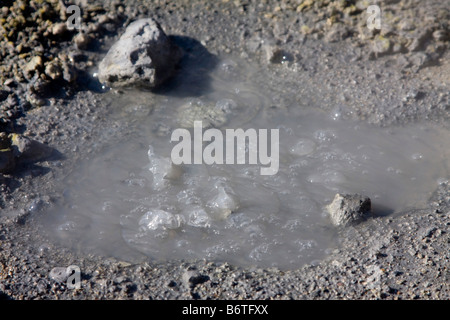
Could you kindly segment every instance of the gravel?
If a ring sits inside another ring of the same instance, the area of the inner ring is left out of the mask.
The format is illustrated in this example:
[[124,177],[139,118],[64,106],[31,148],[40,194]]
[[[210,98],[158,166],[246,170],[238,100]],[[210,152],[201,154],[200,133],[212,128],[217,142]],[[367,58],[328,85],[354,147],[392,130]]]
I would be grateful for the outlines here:
[[[103,89],[93,74],[104,55],[132,21],[142,18],[155,17],[162,24],[167,35],[180,35],[197,39],[211,54],[237,56],[271,71],[272,76],[265,83],[280,90],[279,105],[289,104],[289,90],[303,90],[302,83],[309,83],[316,91],[304,97],[321,97],[321,108],[330,111],[341,105],[341,118],[360,120],[383,127],[409,123],[432,122],[450,130],[449,57],[449,8],[443,1],[391,1],[382,4],[382,30],[369,30],[366,26],[365,1],[228,1],[212,2],[201,0],[146,4],[118,0],[82,2],[82,30],[67,30],[60,24],[68,18],[63,1],[6,1],[0,9],[0,115],[0,129],[2,136],[19,133],[59,151],[65,157],[20,164],[0,174],[0,299],[404,299],[450,299],[449,265],[450,183],[443,178],[425,208],[410,210],[401,215],[375,218],[340,229],[340,242],[326,259],[292,270],[241,268],[225,262],[200,260],[163,262],[143,260],[138,264],[76,250],[71,250],[53,241],[43,230],[37,219],[61,196],[63,178],[79,160],[95,150],[97,140],[106,134],[126,132],[126,125],[108,117],[108,104],[102,97]],[[78,265],[81,271],[81,288],[76,290],[49,276],[52,269],[64,270],[71,265]],[[2,155],[0,165],[7,165]]]

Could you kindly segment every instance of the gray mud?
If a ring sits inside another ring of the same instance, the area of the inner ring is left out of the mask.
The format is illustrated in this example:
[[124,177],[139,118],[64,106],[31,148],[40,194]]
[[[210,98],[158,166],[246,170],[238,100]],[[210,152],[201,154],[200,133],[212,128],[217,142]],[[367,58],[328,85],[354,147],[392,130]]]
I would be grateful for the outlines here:
[[[34,28],[20,19],[9,21],[5,29],[22,26],[24,32],[36,33],[41,42],[46,64],[59,54],[64,80],[48,71],[44,81],[33,79],[33,72],[45,72],[45,66],[29,66],[26,77],[19,70],[39,50],[18,48],[22,37],[10,35],[10,44],[2,42],[2,133],[21,133],[47,144],[55,150],[50,158],[32,163],[18,162],[14,171],[1,175],[0,250],[0,298],[8,299],[450,299],[449,270],[450,176],[439,174],[429,194],[419,194],[417,199],[425,199],[395,215],[379,215],[358,225],[335,229],[340,244],[328,249],[325,256],[298,267],[281,268],[262,266],[245,266],[215,259],[169,259],[161,263],[145,257],[120,259],[112,254],[87,252],[81,243],[55,241],[42,222],[42,217],[64,200],[67,178],[79,174],[78,164],[95,158],[104,141],[122,141],[142,127],[139,115],[127,116],[113,110],[105,92],[93,76],[102,57],[128,24],[135,19],[152,15],[188,54],[177,78],[157,94],[151,104],[175,92],[182,100],[188,95],[201,96],[210,83],[208,76],[217,59],[229,57],[258,65],[264,77],[254,77],[257,86],[274,93],[268,112],[283,113],[285,107],[299,105],[298,97],[303,97],[301,105],[317,108],[327,117],[338,114],[341,120],[373,127],[382,132],[407,127],[428,127],[448,133],[450,127],[448,29],[448,5],[440,1],[402,1],[380,5],[384,13],[382,32],[369,32],[365,26],[366,16],[362,2],[347,7],[340,2],[316,1],[294,1],[268,2],[226,1],[215,3],[191,1],[162,4],[137,5],[130,1],[108,1],[103,9],[90,5],[83,8],[88,44],[71,32],[62,37],[54,30],[54,43],[48,45],[40,38],[48,27],[37,16],[38,27]],[[76,265],[81,268],[81,289],[75,290],[49,277],[52,268]],[[448,158],[444,143],[426,154],[431,159]],[[192,285],[186,282],[186,271],[197,268],[202,280]],[[55,23],[61,20],[54,2],[48,2],[48,18]],[[184,93],[182,84],[202,74],[198,87]],[[16,2],[11,1],[11,11],[23,11]],[[69,70],[77,70],[77,80],[71,78]],[[4,10],[2,15],[15,17]],[[63,86],[55,91],[56,82]],[[203,62],[205,69],[196,69]],[[64,60],[64,55],[75,58]]]

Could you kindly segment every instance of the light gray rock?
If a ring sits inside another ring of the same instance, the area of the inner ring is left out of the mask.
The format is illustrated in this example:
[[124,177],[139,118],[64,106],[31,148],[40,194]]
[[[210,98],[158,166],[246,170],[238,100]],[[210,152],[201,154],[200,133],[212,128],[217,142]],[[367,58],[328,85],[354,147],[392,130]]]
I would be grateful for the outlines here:
[[181,58],[182,52],[180,48],[173,43],[166,35],[158,23],[154,19],[149,18],[138,20],[130,24],[127,28],[125,32],[120,38],[110,49],[99,65],[98,77],[101,82],[106,84],[111,87],[118,87],[135,86],[151,88],[157,87],[173,75],[177,64]]
[[62,283],[66,281],[70,275],[67,268],[61,267],[55,267],[50,271],[49,276],[52,279],[58,282]]
[[330,215],[330,217],[334,225],[339,226],[344,226],[361,221],[367,213],[371,212],[371,201],[369,197],[364,196],[357,194],[350,195],[346,194],[337,194],[331,204],[326,207]]

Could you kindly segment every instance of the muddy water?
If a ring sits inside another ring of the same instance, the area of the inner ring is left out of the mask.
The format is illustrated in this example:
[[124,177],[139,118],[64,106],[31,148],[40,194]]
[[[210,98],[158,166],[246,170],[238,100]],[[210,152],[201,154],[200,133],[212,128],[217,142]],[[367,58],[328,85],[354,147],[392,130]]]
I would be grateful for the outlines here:
[[[128,259],[147,257],[157,260],[203,258],[245,265],[272,266],[291,268],[325,257],[327,249],[337,247],[337,233],[324,211],[324,206],[330,202],[336,193],[361,193],[371,197],[375,216],[395,215],[409,208],[422,208],[439,183],[449,178],[450,134],[434,126],[417,124],[404,127],[380,128],[341,119],[341,110],[328,113],[318,110],[317,105],[303,104],[304,100],[320,102],[320,97],[295,97],[289,105],[279,104],[279,92],[262,89],[256,83],[265,77],[260,71],[228,58],[220,62],[211,74],[208,88],[194,97],[185,88],[196,83],[186,83],[181,95],[176,89],[169,94],[156,94],[140,91],[104,94],[111,104],[111,117],[127,128],[122,135],[114,134],[98,142],[98,154],[87,157],[65,180],[64,199],[55,210],[46,214],[43,222],[57,239],[80,249]],[[176,142],[171,142],[171,133],[178,128],[185,128],[191,132],[195,120],[202,121],[203,129],[218,128],[225,135],[227,129],[277,129],[279,133],[279,169],[275,175],[261,175],[262,164],[198,164],[174,166],[169,158]]]

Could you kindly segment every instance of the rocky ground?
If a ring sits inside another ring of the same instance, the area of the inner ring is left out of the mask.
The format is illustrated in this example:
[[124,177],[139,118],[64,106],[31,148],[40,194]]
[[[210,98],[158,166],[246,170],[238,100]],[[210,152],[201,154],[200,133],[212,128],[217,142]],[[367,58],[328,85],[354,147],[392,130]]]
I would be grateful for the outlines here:
[[[36,217],[57,199],[61,179],[80,158],[95,150],[95,141],[105,133],[103,128],[127,126],[108,117],[108,106],[102,97],[104,89],[92,75],[106,52],[128,24],[139,18],[152,17],[159,21],[168,35],[179,35],[196,39],[212,54],[235,56],[258,64],[273,75],[262,86],[285,86],[281,91],[297,90],[304,83],[311,83],[322,108],[332,111],[338,103],[344,111],[342,117],[366,121],[381,126],[414,122],[434,122],[450,130],[450,62],[448,48],[450,37],[450,9],[446,1],[377,1],[381,8],[381,30],[368,30],[366,9],[372,1],[287,0],[279,1],[119,1],[63,1],[53,0],[17,1],[2,1],[0,13],[0,143],[0,298],[13,299],[450,299],[450,266],[449,261],[450,183],[443,180],[425,209],[410,211],[398,217],[379,218],[341,229],[341,245],[323,261],[294,270],[239,268],[226,263],[203,261],[142,262],[138,264],[72,251],[49,240],[36,222]],[[81,290],[68,289],[65,282],[49,277],[50,269],[77,264],[81,270]],[[80,6],[82,15],[81,30],[68,30],[66,8],[72,3]],[[289,103],[287,95],[280,95],[280,105]]]

